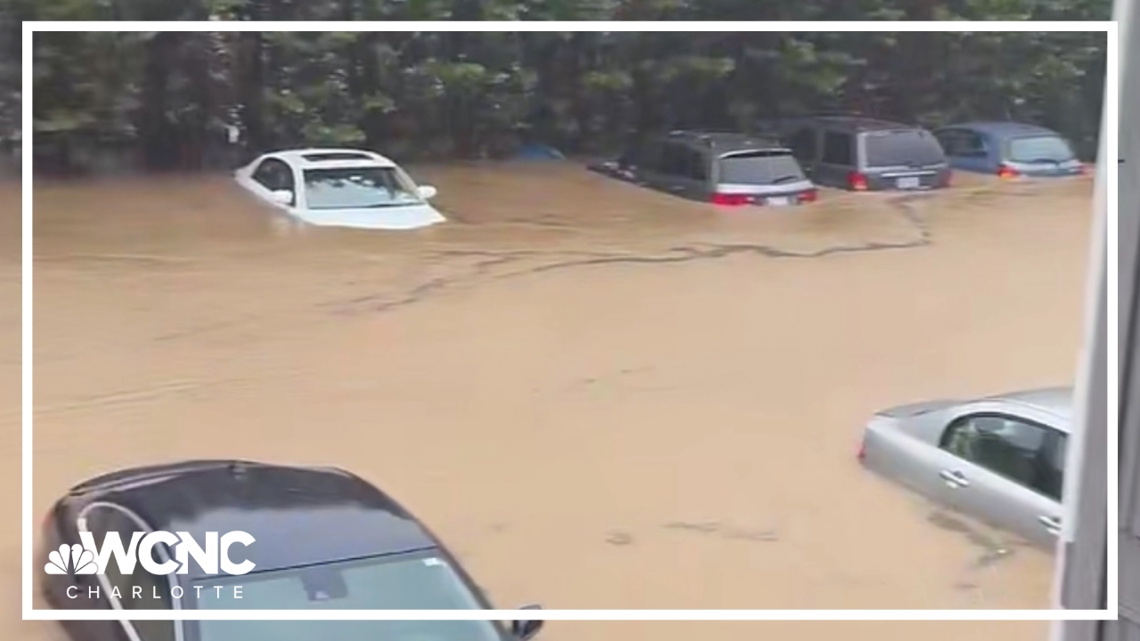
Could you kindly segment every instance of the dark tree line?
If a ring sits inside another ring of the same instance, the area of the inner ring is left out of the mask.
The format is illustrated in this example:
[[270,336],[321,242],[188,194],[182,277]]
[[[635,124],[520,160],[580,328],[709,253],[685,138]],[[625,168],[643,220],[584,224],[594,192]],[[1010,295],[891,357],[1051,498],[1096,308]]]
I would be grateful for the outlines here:
[[[632,133],[678,127],[745,128],[757,118],[809,111],[851,111],[931,125],[968,118],[1010,118],[1040,123],[1063,131],[1086,155],[1096,148],[1103,88],[1106,40],[1098,33],[396,33],[169,33],[43,33],[34,40],[35,152],[45,167],[76,169],[139,166],[156,169],[221,166],[233,161],[227,135],[239,131],[243,153],[302,144],[368,145],[398,157],[495,157],[528,140],[543,141],[573,153],[611,149]],[[227,20],[582,19],[1106,19],[1111,9],[1105,0],[487,0],[0,0],[4,15],[45,19],[223,19]],[[10,140],[18,134],[19,95],[18,36],[3,19],[0,40],[0,134]]]

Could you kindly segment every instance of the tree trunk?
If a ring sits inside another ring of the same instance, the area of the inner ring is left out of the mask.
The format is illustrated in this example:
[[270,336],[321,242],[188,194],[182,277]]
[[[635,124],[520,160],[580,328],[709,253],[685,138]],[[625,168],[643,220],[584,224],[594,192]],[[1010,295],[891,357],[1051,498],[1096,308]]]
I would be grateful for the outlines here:
[[172,54],[177,44],[178,32],[159,32],[146,44],[146,53],[147,59],[144,74],[142,91],[144,107],[141,120],[140,137],[143,142],[144,163],[147,169],[162,170],[169,170],[178,166],[178,158],[177,141],[167,116],[168,100],[167,78],[168,70],[173,66]]

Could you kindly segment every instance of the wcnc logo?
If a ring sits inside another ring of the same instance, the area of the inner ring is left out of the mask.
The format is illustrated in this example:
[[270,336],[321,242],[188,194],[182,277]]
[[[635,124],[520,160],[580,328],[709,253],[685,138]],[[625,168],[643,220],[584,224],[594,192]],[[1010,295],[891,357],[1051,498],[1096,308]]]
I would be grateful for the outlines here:
[[[188,574],[188,560],[192,557],[206,575],[225,574],[235,576],[248,574],[256,565],[248,559],[237,564],[230,559],[229,550],[233,544],[248,546],[255,542],[254,536],[242,531],[231,531],[219,536],[217,532],[205,532],[205,544],[201,545],[187,532],[133,532],[129,546],[124,545],[119,533],[111,532],[106,535],[101,546],[97,546],[91,532],[79,532],[81,544],[63,545],[49,553],[44,572],[54,575],[101,575],[105,573],[113,555],[120,573],[124,575],[133,574],[137,563],[153,575]],[[157,545],[164,545],[173,550],[173,558],[160,562],[156,561],[153,552]]]

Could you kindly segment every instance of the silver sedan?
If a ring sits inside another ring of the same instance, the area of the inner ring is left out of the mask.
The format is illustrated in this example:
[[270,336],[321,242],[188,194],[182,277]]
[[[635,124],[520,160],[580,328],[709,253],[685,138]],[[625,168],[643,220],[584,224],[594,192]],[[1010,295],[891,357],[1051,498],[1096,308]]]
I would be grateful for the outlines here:
[[1061,502],[1066,446],[1070,430],[1072,407],[1072,388],[1048,388],[969,400],[930,401],[892,408],[877,413],[866,426],[859,457],[864,466],[950,508],[1016,534],[1034,544],[1053,550],[1061,528]]

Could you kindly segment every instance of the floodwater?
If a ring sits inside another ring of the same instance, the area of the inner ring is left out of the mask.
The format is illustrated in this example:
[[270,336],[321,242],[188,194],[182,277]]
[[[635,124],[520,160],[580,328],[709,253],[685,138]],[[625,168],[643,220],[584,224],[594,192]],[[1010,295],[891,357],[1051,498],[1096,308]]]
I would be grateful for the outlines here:
[[[35,371],[34,512],[38,517],[67,486],[110,468],[174,459],[220,457],[340,465],[378,484],[406,503],[449,543],[500,607],[538,601],[551,608],[1035,608],[1048,606],[1053,558],[939,509],[864,472],[854,460],[862,422],[877,408],[918,399],[996,392],[1072,381],[1080,338],[1092,183],[1000,184],[977,180],[930,198],[828,193],[820,205],[790,210],[725,210],[677,200],[558,163],[530,166],[413,167],[413,176],[440,188],[438,206],[453,223],[414,232],[301,229],[283,224],[222,177],[183,177],[40,185],[35,196]],[[1044,639],[1040,623],[900,624],[844,623],[756,624],[550,623],[543,639],[657,639],[709,633],[744,639],[772,633],[788,638],[964,639],[999,632],[1006,639]],[[7,607],[16,615],[19,532],[13,523],[0,533]],[[4,470],[16,484],[18,397],[11,393]],[[18,244],[5,245],[5,292],[15,302]],[[14,351],[19,324],[15,306],[0,318]],[[53,626],[28,623],[18,638],[52,638]],[[3,361],[6,380],[17,381],[14,356]],[[13,195],[0,210],[18,213]]]

